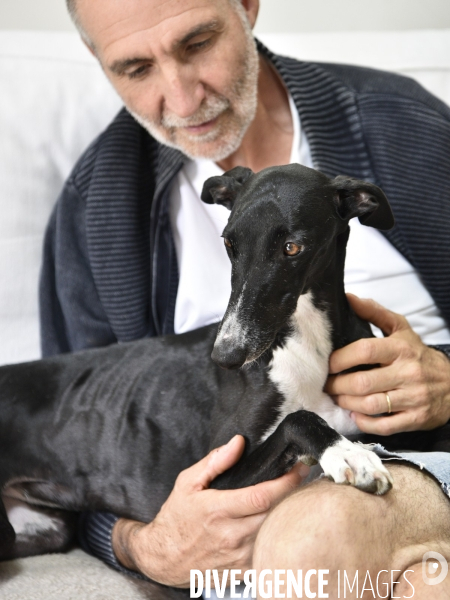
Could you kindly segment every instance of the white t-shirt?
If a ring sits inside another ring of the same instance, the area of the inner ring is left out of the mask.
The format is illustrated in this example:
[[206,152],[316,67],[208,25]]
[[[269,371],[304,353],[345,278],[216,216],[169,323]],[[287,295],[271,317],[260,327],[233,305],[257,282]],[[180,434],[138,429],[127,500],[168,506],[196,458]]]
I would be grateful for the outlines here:
[[[209,177],[223,174],[223,170],[210,160],[194,160],[185,165],[174,180],[170,196],[170,216],[179,267],[180,277],[175,310],[175,333],[182,333],[219,320],[224,314],[231,291],[231,267],[221,236],[230,212],[222,206],[204,204],[200,199],[203,183]],[[413,328],[427,345],[450,343],[450,333],[431,297],[410,263],[375,229],[361,225],[357,218],[350,222],[351,231],[347,249],[345,269],[345,290],[364,298],[373,298],[386,307],[405,316]],[[293,142],[290,161],[313,167],[310,151],[306,136],[302,135],[298,113],[291,97],[289,99],[294,128]]]

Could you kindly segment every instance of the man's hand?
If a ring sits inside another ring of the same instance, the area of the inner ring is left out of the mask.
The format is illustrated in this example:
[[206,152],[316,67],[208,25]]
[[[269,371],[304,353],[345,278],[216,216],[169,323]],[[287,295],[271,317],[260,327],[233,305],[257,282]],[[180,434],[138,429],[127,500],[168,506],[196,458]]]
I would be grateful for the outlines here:
[[255,538],[270,509],[300,484],[310,469],[304,465],[298,465],[281,478],[242,489],[222,491],[207,488],[213,479],[236,463],[244,451],[245,442],[243,436],[235,436],[228,444],[212,451],[209,455],[179,475],[172,492],[154,520],[148,524],[122,519],[117,522],[113,530],[113,547],[118,560],[128,568],[142,573],[154,580],[164,584],[179,587],[189,587],[190,569],[218,569],[220,577],[224,568],[250,569]]
[[[386,337],[359,340],[334,352],[330,358],[330,373],[334,374],[362,364],[380,364],[381,368],[329,377],[324,391],[332,395],[340,407],[353,411],[351,416],[362,431],[380,435],[389,435],[397,432],[433,429],[446,423],[450,417],[450,360],[442,353],[426,346],[413,331],[404,317],[388,310],[371,300],[363,300],[349,293],[348,300],[357,315],[380,328]],[[386,392],[391,399],[392,414],[388,416],[372,416],[388,412]]]

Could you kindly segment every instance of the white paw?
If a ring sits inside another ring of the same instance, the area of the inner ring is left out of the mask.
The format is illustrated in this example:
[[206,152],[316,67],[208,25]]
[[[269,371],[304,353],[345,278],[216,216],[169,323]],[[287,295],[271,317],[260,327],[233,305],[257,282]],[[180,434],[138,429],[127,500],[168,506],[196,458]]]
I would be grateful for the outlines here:
[[378,495],[383,495],[393,486],[393,478],[384,466],[380,458],[372,451],[357,443],[353,443],[343,437],[340,441],[326,450],[319,461],[325,475],[331,478],[337,483],[350,484],[364,491]]

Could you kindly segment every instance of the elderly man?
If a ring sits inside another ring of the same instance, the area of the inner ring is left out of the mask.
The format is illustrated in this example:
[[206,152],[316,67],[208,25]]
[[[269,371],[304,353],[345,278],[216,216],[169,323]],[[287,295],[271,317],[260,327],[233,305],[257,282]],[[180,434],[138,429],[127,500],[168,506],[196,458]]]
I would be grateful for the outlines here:
[[[221,319],[229,294],[229,265],[219,237],[227,216],[221,207],[203,205],[198,198],[204,179],[241,164],[257,171],[267,166],[299,161],[331,175],[346,174],[375,182],[384,188],[393,206],[397,224],[392,232],[363,237],[353,228],[345,277],[352,288],[396,310],[392,312],[370,301],[352,300],[356,312],[382,329],[386,338],[353,344],[332,354],[329,372],[337,373],[361,363],[379,363],[383,367],[370,372],[329,377],[327,388],[339,405],[350,410],[361,430],[381,434],[438,427],[450,419],[450,264],[447,247],[450,230],[450,110],[410,80],[361,68],[303,63],[276,56],[254,41],[251,31],[257,16],[259,0],[68,0],[69,9],[84,39],[127,106],[79,160],[58,201],[47,231],[41,286],[42,342],[45,355],[168,333],[185,331]],[[104,514],[85,515],[84,542],[92,551],[118,568],[132,569],[168,585],[188,586],[190,568],[200,569],[255,568],[327,568],[332,586],[340,569],[370,571],[397,569],[397,597],[411,589],[401,574],[408,570],[418,598],[423,596],[420,562],[425,550],[438,550],[450,561],[450,506],[439,485],[450,483],[450,460],[423,473],[408,462],[391,466],[397,484],[386,497],[373,497],[320,480],[282,499],[300,483],[306,471],[297,469],[281,479],[243,490],[210,493],[209,482],[238,459],[244,441],[238,437],[183,473],[156,519],[147,525]],[[405,313],[421,339],[396,311]]]

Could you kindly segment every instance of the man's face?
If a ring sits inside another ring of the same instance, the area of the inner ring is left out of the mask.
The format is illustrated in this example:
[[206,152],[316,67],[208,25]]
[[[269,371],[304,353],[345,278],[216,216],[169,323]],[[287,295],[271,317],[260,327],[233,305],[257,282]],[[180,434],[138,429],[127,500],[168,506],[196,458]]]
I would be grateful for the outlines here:
[[228,156],[238,148],[246,131],[256,112],[257,96],[258,56],[243,8],[240,12],[230,0],[83,0],[79,0],[78,9],[80,20],[94,47],[106,74],[135,118],[157,139],[165,144],[178,148],[190,157],[202,157],[218,161]]

